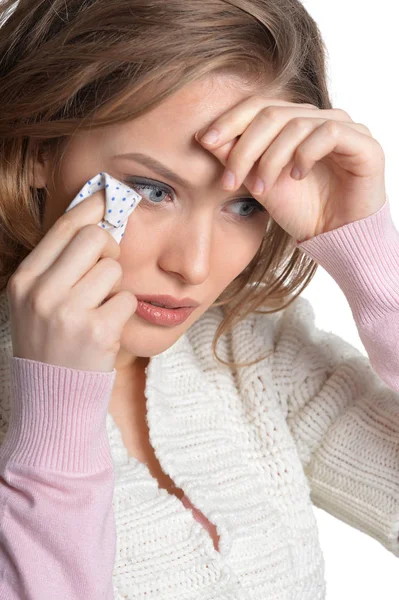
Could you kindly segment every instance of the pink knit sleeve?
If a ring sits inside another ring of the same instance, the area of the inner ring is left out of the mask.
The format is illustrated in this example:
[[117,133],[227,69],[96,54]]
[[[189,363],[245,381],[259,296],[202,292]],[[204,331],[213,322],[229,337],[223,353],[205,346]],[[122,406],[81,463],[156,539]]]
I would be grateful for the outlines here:
[[107,373],[75,370],[26,359],[10,357],[12,396],[10,420],[6,436],[0,450],[0,600],[52,600],[56,598],[72,600],[113,600],[112,576],[116,546],[116,534],[112,503],[114,484],[114,471],[106,429],[106,414],[116,374],[115,370]]
[[314,237],[302,242],[297,242],[297,246],[324,268],[335,280],[347,298],[362,342],[366,350],[373,369],[390,388],[399,392],[399,233],[392,218],[388,196],[384,205],[375,213],[368,217]]

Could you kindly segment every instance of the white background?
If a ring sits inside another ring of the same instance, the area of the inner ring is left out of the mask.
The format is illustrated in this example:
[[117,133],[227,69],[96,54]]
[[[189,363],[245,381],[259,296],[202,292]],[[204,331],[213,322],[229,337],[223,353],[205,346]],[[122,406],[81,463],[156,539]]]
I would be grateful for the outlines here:
[[[398,61],[399,57],[397,23],[395,16],[396,3],[391,0],[372,2],[365,0],[334,0],[329,2],[317,0],[301,0],[304,6],[319,25],[328,53],[328,77],[331,100],[334,108],[344,109],[355,122],[365,124],[384,149],[386,160],[386,188],[393,219],[399,231],[398,153],[397,142],[399,136],[397,87]],[[327,600],[399,600],[399,560],[378,542],[315,506],[322,547],[326,563]],[[336,282],[321,266],[309,286],[302,294],[311,302],[316,314],[316,327],[338,334],[367,356],[366,351],[361,341],[346,298]]]
[[[328,50],[328,64],[329,86],[333,107],[345,109],[354,121],[366,124],[384,149],[386,158],[386,184],[392,215],[396,225],[399,230],[399,193],[397,180],[398,168],[396,162],[398,157],[397,142],[399,137],[397,88],[398,66],[396,3],[392,0],[369,1],[364,0],[302,0],[303,4],[319,25]],[[379,542],[315,507],[321,542],[326,564],[327,600],[399,600],[399,559],[386,550]],[[316,324],[319,328],[336,333],[367,355],[359,336],[347,301],[337,284],[320,266],[314,278],[302,295],[310,300],[316,312]]]

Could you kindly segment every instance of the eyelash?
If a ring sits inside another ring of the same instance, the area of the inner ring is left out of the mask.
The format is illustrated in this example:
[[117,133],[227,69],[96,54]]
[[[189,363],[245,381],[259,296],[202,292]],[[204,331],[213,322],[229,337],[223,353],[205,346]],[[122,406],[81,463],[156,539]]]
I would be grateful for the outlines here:
[[[147,188],[160,190],[165,193],[174,198],[174,194],[172,190],[166,187],[161,184],[156,184],[145,179],[135,179],[133,180],[126,180],[126,182],[132,187],[138,190]],[[247,198],[240,200],[236,200],[233,204],[236,202],[247,203],[251,204],[255,210],[247,215],[233,215],[233,219],[234,218],[240,221],[248,220],[253,217],[258,213],[266,212],[266,209],[258,202],[255,199]],[[152,205],[162,204],[163,201],[156,203],[149,201]]]

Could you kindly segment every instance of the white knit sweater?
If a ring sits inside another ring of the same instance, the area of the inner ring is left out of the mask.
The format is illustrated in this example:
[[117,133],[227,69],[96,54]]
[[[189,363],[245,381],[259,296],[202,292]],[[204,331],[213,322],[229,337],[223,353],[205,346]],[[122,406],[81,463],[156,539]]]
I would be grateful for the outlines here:
[[[363,355],[336,335],[315,329],[313,309],[307,300],[300,298],[279,314],[250,316],[221,338],[218,351],[225,360],[250,361],[273,349],[271,356],[256,365],[233,370],[214,361],[209,347],[223,315],[223,308],[210,308],[172,347],[149,361],[146,390],[150,439],[163,468],[218,529],[221,552],[216,551],[207,532],[177,498],[159,487],[146,466],[129,456],[110,413],[107,417],[107,428],[116,477],[113,504],[118,538],[113,578],[115,600],[144,598],[198,600],[250,600],[321,600],[325,598],[324,565],[312,503],[379,540],[389,550],[399,557],[399,470],[391,467],[399,462],[399,394],[384,385]],[[10,385],[8,362],[11,352],[10,332],[4,300],[0,307],[1,395],[0,420],[2,439],[8,429]]]
[[[251,314],[221,337],[217,352],[225,360],[247,363],[272,351],[269,357],[254,365],[235,370],[214,360],[210,344],[224,315],[221,306],[208,309],[170,348],[149,360],[145,392],[150,440],[162,467],[217,529],[220,539],[218,552],[208,533],[179,499],[160,488],[146,466],[128,455],[119,430],[108,412],[105,420],[115,477],[112,502],[117,534],[115,562],[98,585],[93,580],[94,566],[112,555],[102,547],[89,563],[92,571],[85,573],[84,553],[78,547],[80,541],[61,536],[62,548],[50,547],[53,556],[68,556],[68,565],[81,564],[73,589],[101,589],[101,599],[112,586],[115,600],[325,600],[324,565],[312,503],[379,541],[385,548],[399,558],[399,284],[399,237],[386,204],[377,214],[301,243],[301,247],[331,273],[346,295],[369,359],[335,334],[316,329],[313,306],[301,296],[278,314]],[[4,293],[0,298],[0,445],[7,431],[10,414],[12,348],[8,306]],[[16,358],[15,372],[55,373],[55,369]],[[63,588],[62,577],[51,572],[51,586],[44,584],[46,600],[57,600],[50,590]],[[69,370],[53,381],[82,380],[86,375]],[[6,556],[0,552],[18,574],[18,557]],[[92,522],[96,539],[104,539],[100,525]],[[90,528],[82,527],[77,536],[91,536]],[[36,576],[45,577],[45,566],[38,564]],[[73,600],[101,600],[81,596],[77,591]],[[27,394],[41,387],[35,379]],[[21,512],[18,517],[23,524],[30,516]],[[14,505],[21,494],[16,491]],[[8,579],[16,584],[18,576]],[[64,519],[63,526],[72,524]]]

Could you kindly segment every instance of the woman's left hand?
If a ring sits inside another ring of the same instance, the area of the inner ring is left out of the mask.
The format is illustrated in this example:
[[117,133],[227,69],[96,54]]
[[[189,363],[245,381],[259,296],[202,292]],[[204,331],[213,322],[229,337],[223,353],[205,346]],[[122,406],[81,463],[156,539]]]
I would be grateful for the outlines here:
[[[215,156],[225,167],[235,175],[235,185],[228,190],[234,191],[245,185],[250,192],[266,209],[274,220],[297,241],[303,241],[374,214],[383,206],[386,200],[385,179],[385,156],[382,148],[365,125],[354,122],[345,111],[338,109],[321,109],[310,104],[299,104],[255,95],[244,100],[217,119],[208,127],[195,135],[198,142]],[[218,142],[211,144],[200,140],[201,135],[214,128],[219,134]],[[291,173],[294,166],[302,172],[299,180],[293,179]],[[257,178],[261,179],[265,187],[262,192],[255,187]]]

